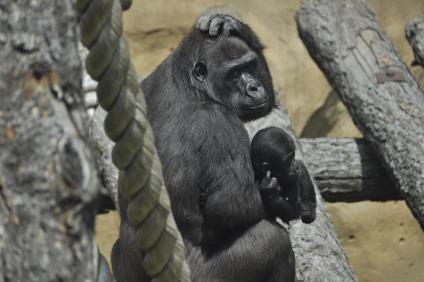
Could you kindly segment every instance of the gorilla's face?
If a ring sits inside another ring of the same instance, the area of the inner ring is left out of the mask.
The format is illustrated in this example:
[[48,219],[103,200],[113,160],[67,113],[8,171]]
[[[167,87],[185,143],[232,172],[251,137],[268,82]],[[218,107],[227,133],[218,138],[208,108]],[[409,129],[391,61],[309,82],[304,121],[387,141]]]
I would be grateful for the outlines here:
[[261,66],[261,62],[257,54],[248,47],[245,42],[235,37],[222,37],[217,40],[207,42],[200,51],[199,58],[194,67],[192,74],[196,80],[201,89],[207,92],[210,97],[224,105],[228,106],[243,120],[250,120],[259,118],[269,113],[274,105],[274,96],[271,78],[269,74],[267,66]]

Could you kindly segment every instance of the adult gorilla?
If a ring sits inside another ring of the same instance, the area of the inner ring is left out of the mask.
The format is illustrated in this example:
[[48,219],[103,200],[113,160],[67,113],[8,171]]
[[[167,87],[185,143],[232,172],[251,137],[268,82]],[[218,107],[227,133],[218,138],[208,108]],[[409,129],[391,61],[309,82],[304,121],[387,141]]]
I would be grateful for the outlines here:
[[[142,84],[148,107],[148,117],[155,134],[157,148],[159,153],[175,219],[185,242],[188,262],[192,273],[192,281],[294,281],[295,272],[293,251],[287,232],[272,220],[267,220],[262,199],[259,190],[278,185],[275,180],[255,184],[251,161],[249,138],[242,122],[263,117],[274,107],[274,95],[271,77],[262,52],[263,47],[257,37],[247,25],[227,15],[216,14],[200,17],[192,31],[179,46]],[[122,214],[120,238],[114,246],[112,261],[116,278],[120,281],[133,281],[145,276],[142,270],[142,253],[133,247],[134,233]],[[121,201],[121,212],[126,210],[125,201]]]

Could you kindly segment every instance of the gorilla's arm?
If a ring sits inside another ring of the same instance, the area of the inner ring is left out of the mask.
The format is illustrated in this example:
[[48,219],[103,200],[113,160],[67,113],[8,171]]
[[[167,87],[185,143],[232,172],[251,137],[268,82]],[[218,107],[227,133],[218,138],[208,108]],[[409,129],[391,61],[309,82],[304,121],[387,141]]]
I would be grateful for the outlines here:
[[[250,226],[264,218],[264,211],[261,196],[254,182],[253,173],[249,157],[249,141],[247,133],[242,125],[241,120],[239,126],[225,122],[226,115],[233,115],[229,111],[222,112],[222,106],[211,104],[203,106],[211,110],[202,110],[193,115],[193,128],[202,129],[193,132],[193,139],[196,143],[198,154],[201,158],[199,162],[199,184],[202,196],[200,204],[206,223],[214,228],[220,230],[240,228]],[[232,136],[240,136],[240,139],[233,140]],[[207,117],[199,117],[199,115],[207,115]],[[234,135],[234,130],[240,131]]]
[[283,184],[284,188],[281,194],[283,199],[287,199],[293,205],[292,207],[295,217],[289,220],[300,217],[303,223],[311,223],[315,220],[316,214],[316,196],[313,184],[307,170],[305,166],[301,160],[294,160],[289,170],[289,173],[283,179]]
[[[275,177],[271,177],[271,173],[269,170],[261,182],[257,184],[262,197],[263,203],[268,216],[277,217],[286,222],[296,219],[300,217],[300,211],[296,201],[299,197],[299,190],[296,186],[291,189],[289,197],[285,198],[281,197],[281,188],[278,183]],[[289,187],[285,187],[286,189]]]
[[310,223],[314,221],[316,216],[316,195],[312,181],[310,176],[303,162],[299,160],[295,160],[293,165],[295,170],[298,181],[299,192],[300,210],[301,220],[305,223]]
[[282,190],[269,172],[258,186],[262,197],[267,214],[273,216],[281,218],[285,222],[299,218],[300,217],[303,223],[311,223],[315,220],[316,214],[316,194],[311,179],[305,166],[301,160],[294,160],[287,176],[285,176],[282,182]]
[[287,200],[280,196],[281,197],[274,198],[272,202],[273,203],[268,204],[268,209],[270,210],[270,214],[280,218],[283,221],[287,223],[292,220],[298,219],[300,217],[300,213],[296,207],[296,204],[294,203],[289,199]]

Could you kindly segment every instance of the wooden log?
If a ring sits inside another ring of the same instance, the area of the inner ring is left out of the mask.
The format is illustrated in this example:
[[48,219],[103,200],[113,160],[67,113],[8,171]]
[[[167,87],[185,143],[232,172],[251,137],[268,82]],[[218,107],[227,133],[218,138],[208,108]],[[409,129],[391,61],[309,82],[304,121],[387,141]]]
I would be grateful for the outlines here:
[[401,195],[391,182],[389,178],[365,140],[361,139],[345,138],[304,138],[299,140],[300,145],[304,153],[305,158],[304,160],[315,180],[322,196],[326,201],[333,202],[353,202],[370,200],[375,201],[402,200]]
[[321,69],[348,109],[355,123],[362,132],[397,187],[422,228],[424,227],[424,121],[424,96],[414,78],[402,61],[395,47],[379,25],[375,16],[364,0],[333,1],[329,0],[305,0],[302,4],[297,16],[299,34],[312,57]]
[[88,135],[86,123],[87,117],[82,104],[80,62],[77,47],[78,37],[76,16],[74,12],[74,1],[53,1],[45,0],[33,1],[18,0],[1,2],[0,7],[0,51],[1,64],[0,73],[0,281],[94,281],[97,274],[97,249],[94,239],[95,200],[98,194],[98,182],[93,159],[85,139]]
[[[315,188],[317,195],[317,214],[315,222],[308,225],[300,222],[295,223],[289,231],[296,258],[296,281],[357,281],[352,271],[344,251],[339,241],[324,203],[315,184]],[[258,130],[271,126],[276,126],[284,129],[288,132],[295,138],[295,133],[283,104],[279,108],[274,110],[267,116],[258,120],[245,124],[251,139]],[[296,159],[303,159],[303,153],[298,142],[296,154]]]
[[407,25],[405,29],[405,35],[413,51],[415,60],[412,63],[412,65],[419,65],[424,68],[424,15],[419,17],[415,17],[410,20]]

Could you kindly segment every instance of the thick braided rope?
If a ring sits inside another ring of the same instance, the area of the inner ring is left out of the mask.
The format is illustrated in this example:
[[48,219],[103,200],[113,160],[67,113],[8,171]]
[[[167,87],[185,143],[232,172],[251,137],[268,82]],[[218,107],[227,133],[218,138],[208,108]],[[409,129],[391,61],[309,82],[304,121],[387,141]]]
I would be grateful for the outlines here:
[[163,180],[161,164],[155,147],[152,130],[146,118],[146,105],[144,97],[137,79],[137,75],[130,61],[127,41],[122,29],[122,8],[119,0],[78,0],[76,7],[81,16],[81,41],[90,51],[86,59],[86,68],[91,77],[99,82],[97,88],[98,103],[108,112],[104,122],[105,131],[109,138],[116,143],[112,152],[112,160],[119,170],[118,191],[129,199],[127,214],[130,224],[135,227],[138,245],[146,254],[142,266],[153,281],[190,281],[190,273],[185,259],[183,242],[172,215],[169,198]]

